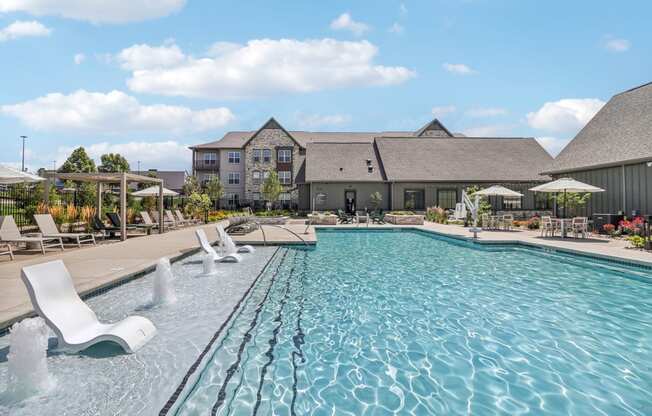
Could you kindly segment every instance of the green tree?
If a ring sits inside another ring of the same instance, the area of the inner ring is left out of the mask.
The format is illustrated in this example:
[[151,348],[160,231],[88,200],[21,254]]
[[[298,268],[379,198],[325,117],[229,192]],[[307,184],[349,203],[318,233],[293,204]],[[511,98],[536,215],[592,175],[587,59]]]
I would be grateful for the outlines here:
[[95,163],[88,155],[83,147],[78,147],[80,148],[75,149],[64,163],[59,170],[60,173],[92,173],[97,171]]
[[117,153],[108,153],[101,156],[101,164],[98,168],[99,172],[117,173],[128,172],[130,171],[130,166],[128,162],[124,157]]
[[[88,155],[83,147],[80,147],[74,150],[59,170],[60,173],[92,173],[97,172],[95,162]],[[82,206],[86,205],[93,206],[96,196],[96,189],[94,184],[89,182],[77,183],[77,205]]]
[[370,195],[370,201],[371,209],[375,211],[379,209],[381,205],[383,200],[382,195],[380,192],[375,192]]
[[188,196],[193,194],[194,193],[198,193],[200,189],[196,176],[190,175],[185,178],[185,181],[183,187],[183,194]]
[[223,185],[218,177],[212,177],[207,183],[205,187],[206,193],[213,201],[213,206],[215,210],[219,200],[223,197],[224,193],[224,189]]
[[588,201],[592,195],[589,193],[583,193],[567,192],[565,193],[559,193],[557,196],[557,204],[559,208],[564,208],[566,215],[573,212],[575,208],[584,206]]
[[280,193],[284,190],[279,180],[277,172],[271,171],[269,176],[264,182],[261,190],[263,196],[268,203],[268,210],[271,209],[271,205],[278,200]]
[[210,197],[208,195],[195,192],[190,195],[187,202],[186,207],[187,212],[196,217],[200,217],[207,213],[210,208],[212,204]]

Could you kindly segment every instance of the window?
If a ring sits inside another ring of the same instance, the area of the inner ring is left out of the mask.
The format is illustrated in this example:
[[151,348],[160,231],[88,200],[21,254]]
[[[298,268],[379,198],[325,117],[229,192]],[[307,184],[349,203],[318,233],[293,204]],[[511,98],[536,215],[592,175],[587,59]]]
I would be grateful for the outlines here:
[[256,170],[252,172],[252,176],[253,184],[260,184],[261,182],[261,172]]
[[228,162],[232,164],[239,164],[240,162],[240,152],[238,151],[232,151],[228,152]]
[[289,201],[291,200],[291,196],[290,193],[284,192],[279,194],[279,201]]
[[240,184],[240,173],[235,172],[232,172],[228,173],[228,184],[231,185],[235,185]]
[[216,165],[217,161],[217,157],[216,153],[204,153],[203,156],[203,163],[206,165]]
[[504,197],[506,198],[503,198],[503,210],[520,210],[522,207],[522,201],[521,197],[509,198]]
[[226,195],[227,197],[227,204],[231,207],[237,207],[239,204],[239,194],[235,193],[230,193]]
[[271,161],[272,155],[272,151],[269,149],[263,149],[262,153],[263,155],[263,162],[266,163],[270,163]]
[[252,195],[252,199],[255,201],[260,201],[261,199],[261,193],[259,192],[254,192]]
[[219,177],[218,176],[218,175],[211,173],[209,174],[204,175],[203,180],[203,185],[205,186],[212,180]]
[[437,204],[440,208],[449,209],[455,209],[457,201],[457,190],[453,189],[442,189],[437,191]]
[[268,171],[264,171],[263,174],[263,179],[266,180],[269,178],[270,174],[270,172]]
[[279,182],[283,185],[291,185],[292,183],[291,172],[289,171],[279,171],[278,174]]
[[261,162],[262,153],[261,149],[254,149],[253,152],[253,162]]
[[290,149],[279,149],[278,152],[278,162],[281,163],[291,163],[292,159],[292,150]]
[[404,190],[404,208],[407,210],[425,210],[425,199],[424,195],[425,193],[423,189],[416,190]]

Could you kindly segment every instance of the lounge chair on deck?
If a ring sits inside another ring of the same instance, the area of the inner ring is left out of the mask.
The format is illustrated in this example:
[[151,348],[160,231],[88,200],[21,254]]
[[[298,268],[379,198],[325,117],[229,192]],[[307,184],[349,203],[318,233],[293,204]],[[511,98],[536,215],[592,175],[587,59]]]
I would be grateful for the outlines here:
[[[225,254],[242,253],[254,253],[255,249],[253,246],[249,245],[236,246],[231,237],[227,233],[223,227],[219,223],[215,226],[222,246],[225,251]],[[233,247],[233,253],[229,253],[229,246]]]
[[[126,229],[128,235],[130,230],[144,229],[148,235],[150,233],[152,228],[155,228],[155,225],[135,224],[126,224]],[[106,214],[111,224],[119,230],[121,229],[121,219],[119,214],[114,212],[110,212]]]
[[179,209],[177,209],[173,212],[177,215],[176,216],[179,221],[187,223],[193,225],[201,223],[201,221],[193,218],[187,219],[186,220],[184,216],[182,213]]
[[35,310],[47,323],[57,336],[60,347],[73,351],[80,351],[100,342],[107,341],[117,343],[128,353],[135,352],[151,339],[158,332],[152,322],[141,316],[130,316],[114,324],[104,324],[98,321],[97,316],[79,297],[74,287],[72,279],[62,260],[58,260],[22,268],[21,277],[27,288],[31,302]]
[[[141,211],[140,215],[144,223],[148,225],[155,225],[160,228],[158,213],[148,213],[145,211]],[[176,228],[176,223],[172,222],[169,221],[164,219],[164,226],[168,228]]]
[[2,244],[0,244],[0,256],[3,255],[9,255],[11,260],[14,260],[14,257],[12,249],[10,244],[6,243]]
[[342,224],[353,224],[355,220],[355,217],[349,214],[344,213],[341,209],[337,210],[338,221]]
[[63,252],[64,248],[61,237],[53,237],[49,238],[39,237],[26,237],[21,235],[12,215],[0,217],[0,242],[20,244],[37,243],[43,255],[45,254],[45,248],[60,248]]
[[212,256],[216,262],[242,262],[242,257],[239,253],[228,254],[224,256],[219,256],[213,247],[208,240],[205,232],[202,228],[195,231],[195,232],[199,242],[200,246],[205,253]]
[[41,233],[44,238],[57,238],[74,240],[80,249],[82,243],[90,243],[96,246],[96,243],[94,235],[89,233],[62,233],[58,230],[53,218],[50,214],[35,214],[34,219]]
[[92,226],[93,230],[101,234],[100,238],[104,239],[114,237],[121,231],[120,228],[113,226],[107,226],[98,216],[94,216],[92,220]]
[[165,210],[164,213],[164,217],[166,221],[166,223],[170,223],[174,224],[175,227],[182,227],[186,225],[187,225],[187,223],[179,221],[172,213],[170,210]]

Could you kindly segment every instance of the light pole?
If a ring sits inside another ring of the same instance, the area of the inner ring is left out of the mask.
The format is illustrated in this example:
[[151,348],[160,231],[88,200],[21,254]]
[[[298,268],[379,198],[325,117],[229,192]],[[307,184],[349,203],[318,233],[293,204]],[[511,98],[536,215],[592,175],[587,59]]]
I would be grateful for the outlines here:
[[140,171],[140,167],[141,161],[140,160],[137,161],[138,169],[138,175],[142,174],[141,173]]
[[27,138],[28,137],[23,135],[19,137],[22,139],[22,158],[21,171],[24,172],[25,170],[25,141]]

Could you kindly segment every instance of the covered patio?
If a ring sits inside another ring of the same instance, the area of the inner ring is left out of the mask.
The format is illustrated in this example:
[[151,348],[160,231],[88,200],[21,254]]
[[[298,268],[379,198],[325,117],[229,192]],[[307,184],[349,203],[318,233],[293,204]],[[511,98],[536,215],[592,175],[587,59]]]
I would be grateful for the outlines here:
[[85,182],[96,183],[97,190],[96,205],[97,213],[101,220],[102,204],[103,184],[119,184],[119,197],[120,233],[122,241],[127,240],[127,191],[129,183],[133,183],[152,184],[158,188],[158,207],[159,233],[164,233],[164,211],[163,198],[164,194],[163,179],[129,173],[47,173],[45,183],[44,202],[49,205],[49,198],[50,190],[54,180],[58,179],[79,182]]

